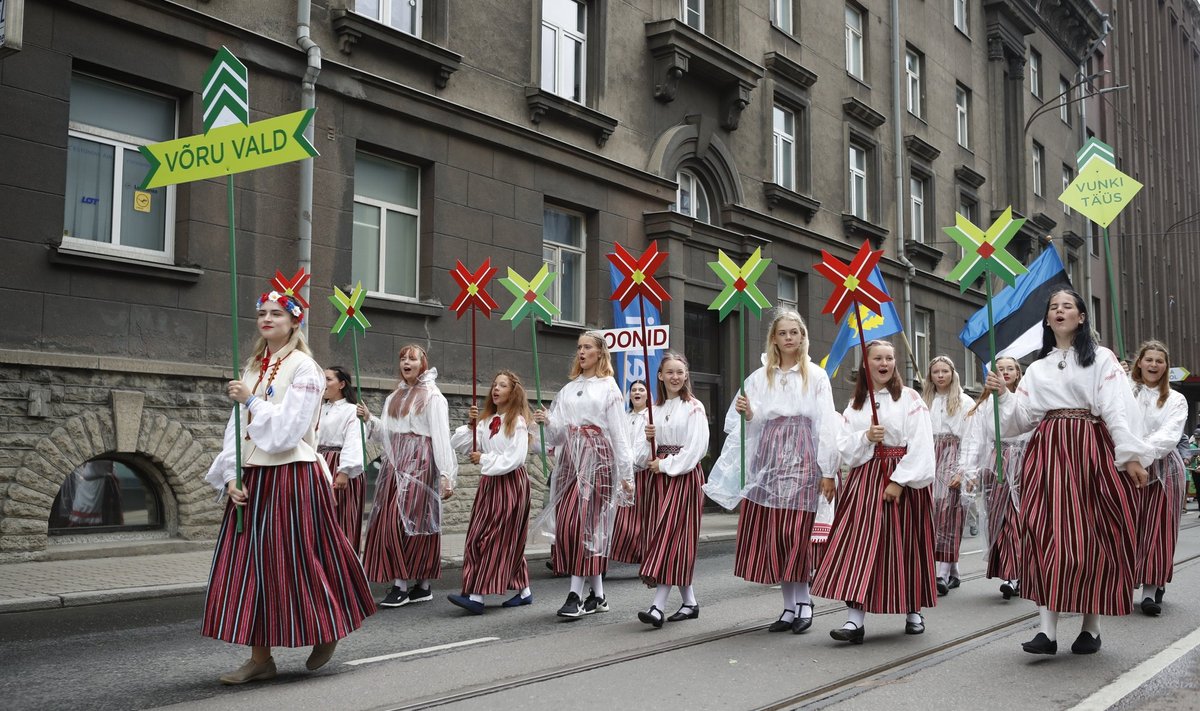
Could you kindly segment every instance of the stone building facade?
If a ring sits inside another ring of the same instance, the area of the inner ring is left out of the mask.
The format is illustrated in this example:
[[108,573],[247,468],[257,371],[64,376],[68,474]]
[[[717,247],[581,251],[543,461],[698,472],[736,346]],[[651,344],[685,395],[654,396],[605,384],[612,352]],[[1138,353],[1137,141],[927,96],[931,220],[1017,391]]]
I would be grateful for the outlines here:
[[[218,47],[226,46],[249,67],[252,121],[300,109],[306,77],[316,91],[311,206],[305,202],[307,174],[298,163],[236,176],[240,332],[253,333],[253,300],[272,273],[312,261],[310,341],[321,364],[351,361],[349,345],[329,336],[331,287],[362,279],[373,292],[365,305],[374,326],[361,344],[365,393],[376,410],[394,383],[395,353],[406,342],[425,345],[452,406],[452,424],[462,423],[470,393],[469,327],[445,310],[458,291],[446,273],[458,259],[473,267],[485,258],[528,276],[548,260],[559,276],[554,297],[565,313],[559,324],[537,327],[546,400],[565,379],[579,329],[612,324],[606,254],[616,242],[638,250],[654,239],[670,254],[662,279],[673,297],[664,314],[710,414],[715,452],[725,409],[737,386],[737,324],[706,309],[721,285],[706,265],[720,249],[741,261],[759,246],[774,263],[761,282],[770,299],[796,306],[809,320],[813,357],[824,356],[837,328],[819,312],[829,288],[809,271],[825,249],[846,260],[865,238],[885,251],[882,267],[920,369],[933,354],[948,353],[973,382],[977,366],[956,339],[965,319],[983,303],[978,288],[963,294],[944,278],[960,254],[940,230],[960,210],[985,223],[1009,205],[1031,218],[1018,243],[1022,259],[1051,246],[1070,256],[1084,223],[1057,207],[1056,166],[1071,162],[1082,137],[1078,103],[1066,107],[1076,123],[1025,122],[1081,64],[1103,27],[1101,15],[1085,0],[902,0],[861,0],[810,4],[792,0],[510,0],[491,2],[337,0],[238,2],[231,0],[24,0],[23,47],[0,59],[0,296],[0,559],[43,556],[82,538],[47,525],[64,480],[91,459],[108,459],[133,471],[160,509],[155,524],[114,529],[109,536],[205,539],[221,515],[200,480],[219,443],[228,408],[220,385],[231,373],[226,204],[223,181],[203,181],[155,191],[134,209],[137,144],[201,133],[199,81]],[[493,318],[479,320],[479,370],[484,384],[496,367],[515,368],[531,384],[530,333]],[[448,509],[449,526],[464,527],[474,480],[464,467],[463,487]],[[751,364],[765,324],[749,322]],[[1041,174],[1033,171],[1029,134],[1039,142]],[[1030,92],[1030,52],[1036,53],[1038,92]]]

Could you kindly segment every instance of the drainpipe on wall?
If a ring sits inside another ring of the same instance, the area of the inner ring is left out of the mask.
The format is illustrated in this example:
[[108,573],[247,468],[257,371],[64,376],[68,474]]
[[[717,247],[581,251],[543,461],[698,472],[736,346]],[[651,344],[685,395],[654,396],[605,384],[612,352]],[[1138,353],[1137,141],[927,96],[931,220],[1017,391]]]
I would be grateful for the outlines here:
[[[904,322],[906,327],[911,328],[913,321],[913,311],[911,285],[916,272],[915,266],[908,258],[905,252],[905,229],[903,199],[905,192],[902,128],[903,115],[901,89],[902,53],[899,24],[900,13],[898,0],[891,0],[890,9],[892,55],[891,59],[892,103],[893,107],[892,126],[893,130],[894,176],[896,196],[896,215],[895,240],[897,260],[907,269],[903,282]],[[906,358],[906,384],[911,384],[914,380],[913,357]]]
[[[301,110],[316,108],[316,81],[321,69],[321,49],[310,37],[311,0],[297,0],[297,13],[296,42],[307,54],[307,65],[302,82]],[[311,274],[314,159],[310,157],[300,162],[301,171],[298,206],[298,266]],[[315,145],[315,126],[311,121],[305,131],[306,138]],[[305,285],[302,291],[303,299],[308,300],[309,286]],[[307,335],[308,318],[303,327]]]

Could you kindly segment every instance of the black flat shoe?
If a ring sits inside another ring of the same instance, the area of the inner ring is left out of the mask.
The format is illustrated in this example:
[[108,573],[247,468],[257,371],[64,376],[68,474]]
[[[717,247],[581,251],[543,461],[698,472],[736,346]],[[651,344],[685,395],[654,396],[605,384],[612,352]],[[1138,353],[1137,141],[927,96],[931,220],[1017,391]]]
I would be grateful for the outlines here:
[[[680,607],[678,611],[667,618],[667,622],[677,622],[687,620],[699,619],[699,604],[687,605],[685,604]],[[688,612],[683,611],[688,610]]]
[[1048,636],[1043,633],[1039,632],[1031,641],[1022,643],[1022,647],[1025,652],[1035,654],[1055,655],[1057,652],[1057,641],[1049,640]]
[[1165,587],[1159,587],[1155,595],[1155,602],[1161,605],[1165,592]]
[[793,612],[789,610],[785,610],[777,621],[773,622],[768,628],[768,632],[781,632],[791,630],[793,621],[784,621],[783,617],[790,612]]
[[800,616],[798,608],[797,614],[792,623],[791,630],[793,634],[800,634],[808,630],[812,625],[812,603],[799,603],[799,608],[809,607],[810,615],[807,617]]
[[905,630],[905,634],[910,635],[916,635],[923,634],[925,627],[923,616],[919,615],[921,619],[920,622],[911,622],[906,619]]
[[1017,595],[1018,591],[1017,587],[1007,581],[1002,583],[999,589],[1003,599],[1008,600]]
[[862,645],[865,634],[865,627],[859,626],[852,629],[840,628],[830,631],[831,638],[838,641],[844,641],[856,645]]
[[1097,653],[1101,646],[1101,640],[1099,635],[1094,637],[1089,633],[1082,631],[1073,643],[1071,649],[1072,653],[1080,655]]
[[951,575],[949,578],[947,585],[948,589],[956,589],[960,587],[961,581],[959,577]]
[[1162,608],[1160,604],[1151,598],[1148,597],[1143,599],[1140,605],[1140,608],[1143,613],[1148,616],[1155,617],[1161,614]]
[[662,611],[655,606],[651,606],[648,611],[639,611],[637,615],[639,620],[643,623],[651,625],[656,629],[662,628],[664,621],[664,616]]
[[942,578],[938,577],[936,582],[937,592],[937,596],[946,596],[949,591],[949,587],[946,581]]

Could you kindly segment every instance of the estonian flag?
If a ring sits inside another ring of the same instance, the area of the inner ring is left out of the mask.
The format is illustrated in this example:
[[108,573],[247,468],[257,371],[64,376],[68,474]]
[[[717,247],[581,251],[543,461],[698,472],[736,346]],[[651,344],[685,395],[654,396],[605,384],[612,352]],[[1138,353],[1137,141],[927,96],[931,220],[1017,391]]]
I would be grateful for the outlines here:
[[[1028,272],[1017,277],[1014,286],[1004,289],[993,298],[993,312],[997,357],[1007,356],[1019,359],[1040,348],[1042,344],[1042,327],[1049,298],[1055,291],[1072,287],[1057,250],[1051,248],[1044,251],[1028,268]],[[986,305],[968,320],[959,337],[962,343],[977,356],[982,363],[990,363],[987,310]]]
[[[882,316],[869,311],[866,307],[859,306],[849,309],[831,347],[830,354],[820,363],[832,379],[835,375],[841,362],[850,350],[859,345],[857,329],[850,324],[857,325],[856,310],[860,308],[864,314],[865,329],[863,335],[867,340],[883,338],[902,331],[902,325],[893,301],[887,301],[882,304]],[[876,266],[867,280],[878,287],[886,294],[888,293],[880,270]]]

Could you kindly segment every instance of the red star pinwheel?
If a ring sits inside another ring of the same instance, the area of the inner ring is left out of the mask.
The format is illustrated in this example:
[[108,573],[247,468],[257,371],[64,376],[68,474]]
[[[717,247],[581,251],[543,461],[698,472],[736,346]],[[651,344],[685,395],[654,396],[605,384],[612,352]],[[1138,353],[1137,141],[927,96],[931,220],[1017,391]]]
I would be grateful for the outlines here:
[[303,297],[300,292],[303,287],[311,277],[301,266],[290,280],[284,277],[283,273],[277,270],[275,275],[271,280],[271,284],[274,289],[290,297],[295,298],[306,312],[309,308],[309,304]]
[[560,313],[560,309],[550,301],[545,292],[557,275],[548,271],[548,265],[544,264],[533,278],[527,281],[510,267],[507,276],[498,281],[517,298],[503,315],[501,320],[508,320],[512,322],[514,330],[526,316],[532,315],[535,320],[540,318],[547,324],[551,323],[553,316]]
[[460,318],[473,306],[489,318],[491,312],[499,309],[498,305],[485,289],[486,285],[497,272],[497,268],[492,267],[488,257],[481,265],[475,273],[470,272],[461,261],[456,261],[456,267],[449,272],[461,289],[458,296],[449,308],[456,312],[456,317]]
[[349,296],[339,288],[334,286],[334,293],[328,299],[339,312],[339,317],[331,329],[332,333],[336,334],[341,341],[347,330],[355,330],[364,334],[367,328],[371,326],[361,309],[366,293],[360,281],[356,285]]
[[892,300],[889,296],[869,281],[869,276],[883,254],[883,250],[871,251],[869,241],[865,241],[848,266],[822,249],[822,263],[818,264],[813,268],[834,283],[834,290],[821,313],[834,314],[835,321],[841,321],[851,303],[858,302],[876,314],[882,314],[882,304]]
[[634,298],[641,296],[657,308],[661,309],[663,301],[670,300],[670,295],[654,277],[654,273],[666,260],[668,253],[658,251],[657,241],[652,241],[644,253],[636,259],[619,244],[614,244],[614,252],[606,255],[609,261],[620,271],[624,278],[610,298],[619,302],[622,308],[627,308]]
[[744,265],[739,266],[721,250],[718,250],[718,261],[707,264],[717,274],[726,286],[708,308],[719,311],[721,321],[736,307],[743,304],[757,316],[761,316],[762,308],[769,308],[771,304],[755,284],[772,260],[761,258],[761,248],[757,248]]

